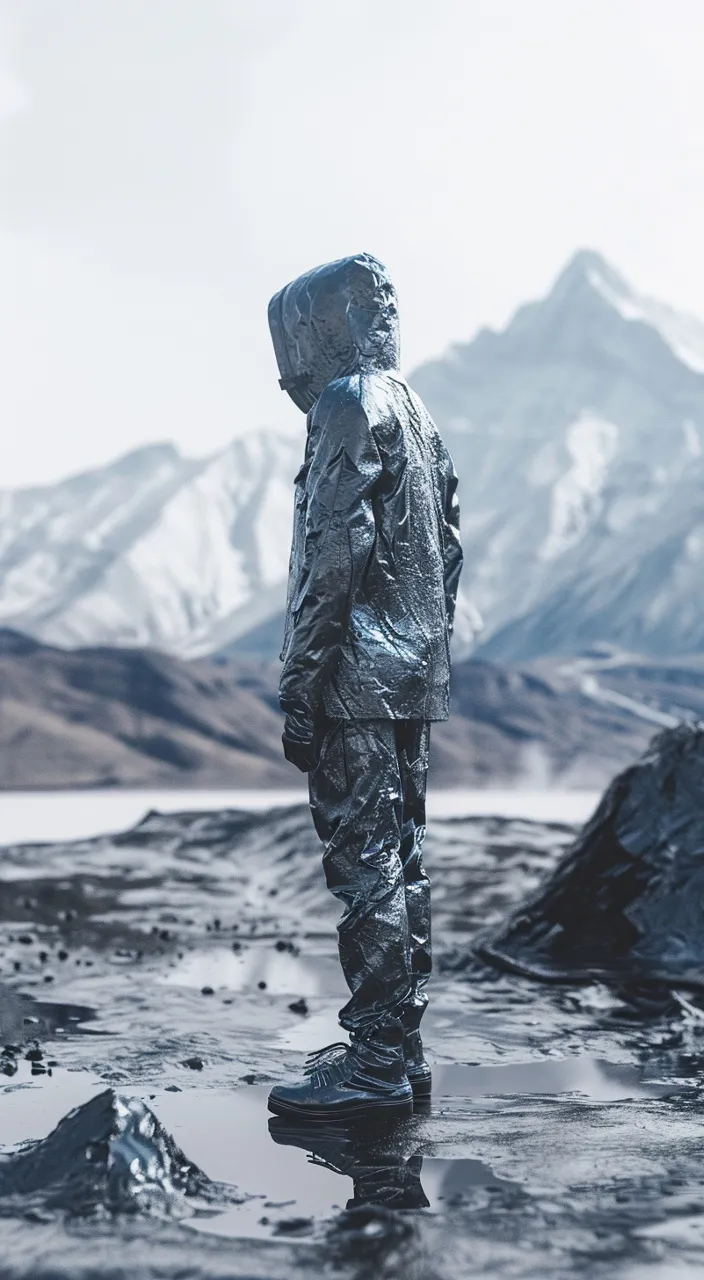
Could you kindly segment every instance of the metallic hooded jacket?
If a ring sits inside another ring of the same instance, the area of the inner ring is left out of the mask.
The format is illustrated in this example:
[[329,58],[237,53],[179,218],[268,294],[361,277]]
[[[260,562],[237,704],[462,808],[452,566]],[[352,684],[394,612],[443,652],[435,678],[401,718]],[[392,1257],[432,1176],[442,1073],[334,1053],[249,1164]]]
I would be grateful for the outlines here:
[[451,633],[462,558],[456,476],[451,458],[423,404],[399,373],[399,334],[396,295],[385,268],[370,255],[362,254],[310,270],[275,295],[269,306],[269,323],[283,388],[309,417],[305,461],[296,479],[296,494],[280,696],[285,707],[299,706],[305,714],[354,719],[446,719],[448,714]]

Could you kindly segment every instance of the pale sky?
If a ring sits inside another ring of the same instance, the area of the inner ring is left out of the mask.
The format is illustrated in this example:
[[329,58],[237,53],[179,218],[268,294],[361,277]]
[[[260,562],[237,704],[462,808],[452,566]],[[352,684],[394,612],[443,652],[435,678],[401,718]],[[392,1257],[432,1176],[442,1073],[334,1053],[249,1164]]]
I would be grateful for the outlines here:
[[570,255],[583,245],[601,250],[638,288],[704,318],[704,2],[698,0],[376,0],[0,0],[0,487],[42,483],[106,461],[137,445],[171,438],[187,455],[204,455],[254,427],[296,425],[300,416],[278,389],[266,322],[268,296],[300,271],[332,258],[366,249],[385,260],[398,285],[406,370],[487,324],[502,326],[518,304],[545,291]]

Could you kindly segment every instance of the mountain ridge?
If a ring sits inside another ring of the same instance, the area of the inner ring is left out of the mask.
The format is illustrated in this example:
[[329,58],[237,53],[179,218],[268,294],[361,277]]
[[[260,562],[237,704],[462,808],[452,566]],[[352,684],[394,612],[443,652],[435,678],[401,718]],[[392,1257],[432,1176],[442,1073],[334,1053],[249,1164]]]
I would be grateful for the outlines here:
[[[503,330],[486,329],[410,374],[447,441],[459,471],[465,562],[456,621],[455,651],[460,658],[472,652],[518,664],[551,653],[573,654],[602,641],[653,654],[693,652],[704,646],[704,616],[697,607],[704,539],[704,325],[636,292],[594,249],[575,253],[543,298],[520,306]],[[279,645],[290,539],[293,481],[303,453],[303,424],[299,434],[262,430],[239,436],[226,448],[203,459],[184,459],[168,443],[143,447],[108,465],[46,487],[0,492],[0,623],[60,645],[149,645],[185,657],[232,651],[274,657]]]

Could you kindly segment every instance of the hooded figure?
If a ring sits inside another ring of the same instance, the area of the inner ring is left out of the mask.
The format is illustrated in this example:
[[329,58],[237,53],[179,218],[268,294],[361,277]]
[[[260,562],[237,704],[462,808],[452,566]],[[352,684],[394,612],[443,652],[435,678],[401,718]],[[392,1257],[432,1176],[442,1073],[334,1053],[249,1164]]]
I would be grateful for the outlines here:
[[351,996],[339,1017],[351,1040],[313,1055],[304,1084],[273,1089],[269,1107],[282,1115],[344,1118],[369,1107],[403,1113],[411,1108],[413,1094],[429,1094],[431,1079],[418,1031],[431,967],[429,882],[422,867],[429,724],[448,717],[451,631],[462,559],[456,477],[451,459],[424,406],[399,373],[399,334],[396,295],[384,266],[368,254],[362,254],[317,268],[283,288],[269,303],[269,323],[283,388],[307,417],[308,434],[304,463],[297,477],[280,699],[286,718],[283,740],[286,757],[309,775],[310,802],[316,829],[326,846],[323,860],[328,886],[346,908],[339,926],[340,959]]

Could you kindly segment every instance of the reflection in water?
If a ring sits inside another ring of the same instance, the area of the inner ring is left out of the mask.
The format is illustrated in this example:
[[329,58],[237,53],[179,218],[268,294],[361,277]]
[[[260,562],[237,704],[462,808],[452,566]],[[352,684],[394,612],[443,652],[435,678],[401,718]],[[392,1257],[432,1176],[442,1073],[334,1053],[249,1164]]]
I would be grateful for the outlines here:
[[269,1134],[278,1145],[297,1147],[306,1152],[310,1163],[350,1178],[353,1185],[353,1197],[347,1201],[346,1209],[364,1206],[382,1206],[393,1209],[442,1211],[470,1200],[479,1189],[511,1189],[514,1184],[496,1177],[484,1163],[475,1159],[439,1159],[425,1156],[417,1150],[419,1136],[412,1123],[390,1124],[380,1128],[304,1125],[276,1117],[269,1120]]
[[385,1133],[390,1142],[390,1149],[385,1146],[383,1134],[378,1127],[372,1134],[364,1128],[353,1128],[294,1125],[277,1117],[269,1119],[269,1133],[278,1145],[297,1147],[307,1152],[311,1163],[351,1178],[355,1192],[345,1208],[371,1204],[400,1209],[428,1208],[430,1203],[421,1185],[422,1155],[404,1153],[402,1144],[394,1143],[393,1138],[399,1136],[389,1127]]

